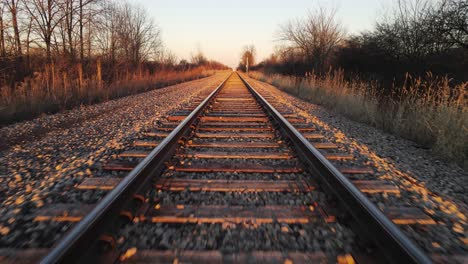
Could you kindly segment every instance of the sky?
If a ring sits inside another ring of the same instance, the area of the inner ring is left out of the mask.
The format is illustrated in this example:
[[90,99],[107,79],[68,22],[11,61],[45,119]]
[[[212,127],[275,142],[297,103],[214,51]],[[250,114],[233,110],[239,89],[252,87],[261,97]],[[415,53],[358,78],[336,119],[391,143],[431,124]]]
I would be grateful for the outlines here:
[[208,0],[130,0],[128,1],[144,7],[162,30],[162,38],[166,48],[170,50],[180,59],[188,59],[200,49],[209,59],[213,59],[232,67],[237,67],[242,49],[246,45],[255,45],[258,62],[268,57],[279,43],[275,36],[280,25],[286,23],[290,20],[303,17],[307,14],[307,10],[314,10],[318,5],[330,8],[337,8],[337,18],[342,24],[348,34],[357,33],[364,30],[371,30],[376,21],[395,0],[333,0],[329,1],[299,0],[238,0],[234,1]]

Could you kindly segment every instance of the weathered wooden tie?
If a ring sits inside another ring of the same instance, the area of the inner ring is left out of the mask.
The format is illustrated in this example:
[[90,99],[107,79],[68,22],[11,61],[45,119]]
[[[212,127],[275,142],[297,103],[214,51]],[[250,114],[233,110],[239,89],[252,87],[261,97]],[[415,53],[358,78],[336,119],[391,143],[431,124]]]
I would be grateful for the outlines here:
[[200,206],[180,205],[176,206],[164,205],[157,205],[152,207],[146,212],[144,216],[140,216],[140,221],[147,221],[155,223],[207,223],[211,224],[222,223],[234,223],[239,224],[244,223],[265,224],[277,222],[292,224],[303,224],[323,220],[318,210],[311,206],[254,206],[250,207],[242,206],[222,206],[212,205]]
[[176,171],[185,172],[227,172],[250,173],[298,173],[303,172],[303,168],[293,167],[269,166],[267,165],[243,163],[240,162],[235,164],[225,164],[213,162],[208,162],[203,165],[189,165],[177,166],[173,169]]

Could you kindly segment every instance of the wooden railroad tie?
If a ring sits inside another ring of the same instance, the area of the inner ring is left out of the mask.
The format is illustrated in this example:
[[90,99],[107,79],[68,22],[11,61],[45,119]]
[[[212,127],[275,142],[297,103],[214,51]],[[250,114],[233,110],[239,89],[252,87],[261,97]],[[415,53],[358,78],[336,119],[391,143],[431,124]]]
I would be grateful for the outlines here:
[[[232,206],[223,206],[207,205],[203,206],[181,205],[151,205],[147,204],[143,215],[138,215],[139,221],[169,223],[217,223],[230,222],[235,223],[254,222],[260,224],[279,222],[294,224],[303,224],[321,220],[330,222],[335,217],[324,213],[325,211],[319,206],[270,206],[254,207]],[[79,222],[93,207],[93,205],[81,204],[54,204],[49,206],[38,209],[35,215],[34,221],[39,222],[44,221],[67,222]],[[387,208],[384,212],[395,224],[402,225],[420,224],[421,225],[435,225],[436,223],[431,217],[424,213],[420,208],[398,207],[396,208]]]

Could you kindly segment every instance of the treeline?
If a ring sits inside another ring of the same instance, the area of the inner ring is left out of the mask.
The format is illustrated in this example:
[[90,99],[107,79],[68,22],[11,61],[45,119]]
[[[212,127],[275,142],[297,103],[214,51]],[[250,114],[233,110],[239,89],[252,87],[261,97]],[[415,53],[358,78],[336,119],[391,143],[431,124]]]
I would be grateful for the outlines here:
[[[132,5],[124,1],[98,0],[3,0],[0,4],[0,84],[7,84],[13,88],[13,84],[37,72],[56,71],[66,69],[70,77],[84,78],[96,73],[97,68],[101,68],[99,77],[108,82],[125,75],[146,71],[153,72],[165,67],[175,67],[174,56],[169,52],[165,52],[161,38],[160,28],[155,24],[142,7]],[[209,63],[206,59],[202,65],[212,68],[225,68],[220,63]],[[185,64],[182,68],[186,69],[192,67],[200,66],[200,62]]]
[[202,77],[210,75],[210,70],[226,69],[226,66],[218,62],[208,60],[200,51],[189,59],[179,61],[175,55],[165,48],[161,36],[161,30],[150,17],[146,10],[129,2],[114,0],[1,0],[0,5],[0,124],[32,117],[44,112],[52,112],[82,104],[91,103],[144,91],[170,84]]
[[384,81],[388,85],[404,81],[407,73],[414,76],[422,76],[430,71],[434,75],[447,76],[457,83],[468,80],[468,2],[457,0],[443,0],[439,1],[421,0],[404,1],[400,0],[394,9],[383,18],[377,22],[374,30],[349,37],[345,36],[342,26],[336,19],[335,10],[320,9],[314,12],[309,12],[307,18],[300,20],[295,20],[281,26],[277,37],[283,43],[271,57],[257,65],[255,69],[261,69],[265,71],[299,76],[303,76],[307,73],[324,74],[332,68],[344,69],[348,78],[357,76],[361,78]]
[[245,72],[252,68],[255,69],[255,65],[256,61],[255,62],[256,51],[255,47],[252,45],[247,45],[243,47],[239,64],[237,68],[237,69]]
[[250,76],[270,83],[289,93],[316,104],[321,105],[356,121],[368,124],[389,132],[412,140],[425,148],[429,148],[437,155],[448,160],[457,162],[464,167],[468,167],[468,136],[466,132],[468,125],[468,106],[467,102],[468,82],[468,2],[457,0],[412,0],[406,1],[400,0],[396,4],[395,8],[376,24],[373,30],[349,37],[345,35],[342,26],[336,19],[335,10],[319,9],[309,13],[305,19],[295,20],[281,26],[277,37],[283,43],[270,58],[250,68],[256,70]]

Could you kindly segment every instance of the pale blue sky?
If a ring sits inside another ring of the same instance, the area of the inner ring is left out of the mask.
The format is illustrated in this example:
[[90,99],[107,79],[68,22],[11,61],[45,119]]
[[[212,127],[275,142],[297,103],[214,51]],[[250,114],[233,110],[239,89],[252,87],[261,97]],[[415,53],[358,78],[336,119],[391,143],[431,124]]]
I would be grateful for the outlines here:
[[376,20],[395,0],[334,0],[330,1],[304,0],[238,0],[234,1],[198,0],[129,0],[145,8],[161,28],[163,40],[167,48],[174,52],[180,58],[189,58],[199,47],[208,58],[217,60],[232,67],[237,66],[242,47],[248,44],[253,44],[256,48],[259,61],[267,57],[274,51],[274,46],[278,44],[275,40],[275,34],[280,24],[284,23],[291,19],[305,16],[308,9],[312,9],[319,5],[338,8],[337,16],[349,34],[372,28]]

